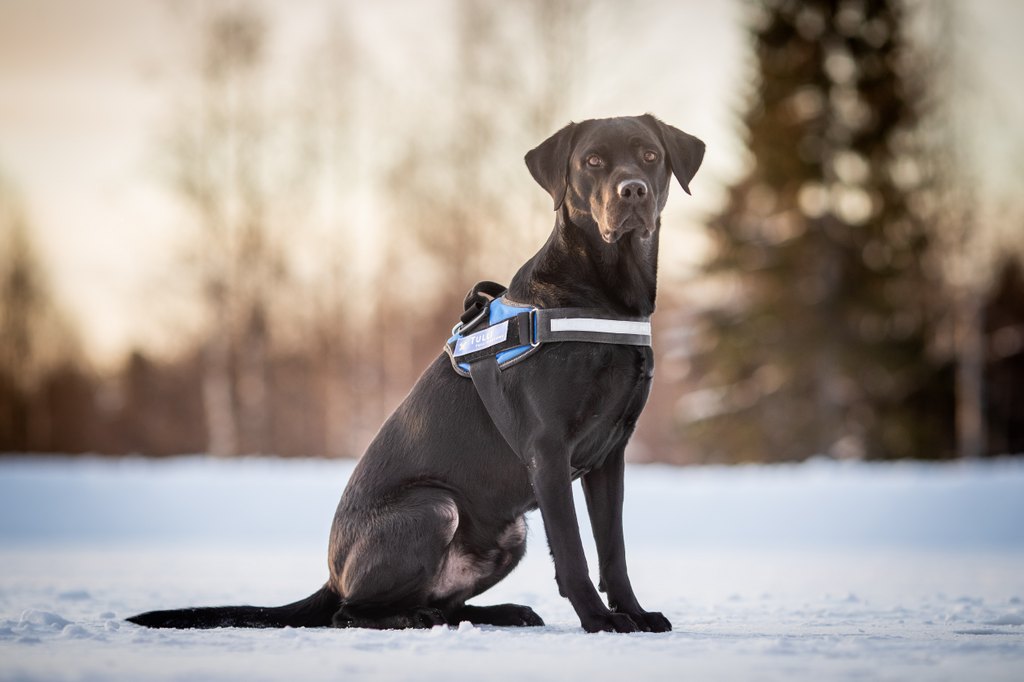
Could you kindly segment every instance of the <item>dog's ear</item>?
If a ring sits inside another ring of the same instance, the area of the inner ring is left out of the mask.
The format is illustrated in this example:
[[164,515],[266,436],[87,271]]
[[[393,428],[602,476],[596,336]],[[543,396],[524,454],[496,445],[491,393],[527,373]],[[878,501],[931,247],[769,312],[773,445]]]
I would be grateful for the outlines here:
[[690,195],[689,183],[701,165],[705,151],[705,145],[703,141],[670,125],[666,124],[649,114],[645,114],[641,117],[645,122],[659,137],[667,152],[670,169],[684,190]]
[[525,155],[525,162],[531,174],[538,184],[551,194],[554,204],[554,210],[559,210],[563,204],[568,184],[569,158],[572,151],[576,124],[571,122]]

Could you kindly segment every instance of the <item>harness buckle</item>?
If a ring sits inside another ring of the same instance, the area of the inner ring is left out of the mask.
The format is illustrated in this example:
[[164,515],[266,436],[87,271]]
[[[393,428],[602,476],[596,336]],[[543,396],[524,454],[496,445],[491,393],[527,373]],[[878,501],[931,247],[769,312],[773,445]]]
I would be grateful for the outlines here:
[[489,313],[489,303],[483,306],[478,314],[470,320],[466,322],[461,321],[455,324],[452,329],[452,336],[455,336],[463,332],[467,332],[471,330],[481,322]]
[[533,307],[529,312],[530,328],[530,344],[531,348],[535,348],[540,345],[539,334],[539,310],[537,307]]

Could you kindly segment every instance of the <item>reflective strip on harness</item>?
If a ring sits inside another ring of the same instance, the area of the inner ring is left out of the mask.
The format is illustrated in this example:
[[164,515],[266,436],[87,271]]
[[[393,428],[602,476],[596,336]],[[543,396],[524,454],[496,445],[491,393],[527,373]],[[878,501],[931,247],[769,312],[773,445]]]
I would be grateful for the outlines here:
[[595,318],[551,318],[550,323],[551,332],[563,332],[574,331],[645,336],[651,336],[651,322],[641,321],[615,320]]

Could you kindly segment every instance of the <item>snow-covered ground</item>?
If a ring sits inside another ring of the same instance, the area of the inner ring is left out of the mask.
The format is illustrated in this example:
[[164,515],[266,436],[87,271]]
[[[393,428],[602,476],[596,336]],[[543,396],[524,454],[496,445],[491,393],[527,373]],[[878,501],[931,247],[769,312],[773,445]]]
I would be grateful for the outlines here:
[[285,630],[151,631],[122,621],[128,615],[153,608],[236,603],[279,604],[310,594],[326,577],[325,544],[335,504],[352,465],[348,462],[256,460],[219,461],[195,457],[163,461],[0,458],[0,680],[529,680],[727,679],[732,680],[1024,680],[1024,459],[964,464],[841,464],[819,461],[793,466],[683,469],[632,465],[627,473],[625,532],[633,581],[642,602],[673,620],[673,633],[584,635],[570,607],[557,593],[539,516],[531,518],[530,552],[518,570],[479,601],[529,603],[549,624],[536,630],[462,626],[424,631]]

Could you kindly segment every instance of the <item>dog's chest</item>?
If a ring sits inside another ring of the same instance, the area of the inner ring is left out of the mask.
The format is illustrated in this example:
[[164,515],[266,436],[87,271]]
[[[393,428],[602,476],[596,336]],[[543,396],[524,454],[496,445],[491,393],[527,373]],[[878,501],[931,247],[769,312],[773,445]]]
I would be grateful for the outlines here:
[[609,455],[623,447],[631,436],[648,398],[653,377],[653,354],[650,348],[616,348],[612,359],[603,363],[593,371],[592,387],[579,402],[581,409],[571,430],[570,441],[576,443],[570,456],[574,478],[600,466]]

